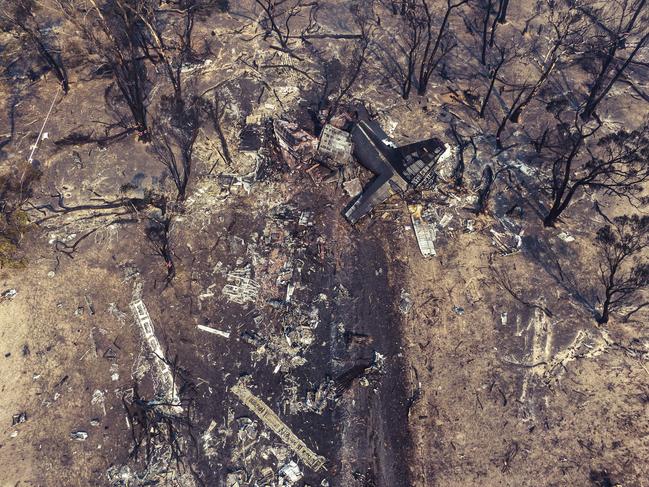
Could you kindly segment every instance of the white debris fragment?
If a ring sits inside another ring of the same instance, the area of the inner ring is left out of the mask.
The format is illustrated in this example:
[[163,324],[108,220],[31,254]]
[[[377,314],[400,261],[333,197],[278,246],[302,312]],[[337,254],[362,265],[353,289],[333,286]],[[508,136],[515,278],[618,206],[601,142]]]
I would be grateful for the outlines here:
[[104,394],[101,390],[97,389],[93,392],[92,400],[91,398],[91,404],[97,406],[101,409],[104,416],[106,415],[105,400],[105,396]]
[[385,362],[386,357],[382,354],[375,350],[374,355],[374,360],[373,367],[380,369],[382,368]]
[[125,312],[120,311],[115,303],[109,303],[107,310],[109,314],[116,318],[120,323],[124,323],[126,319],[127,316]]
[[209,458],[216,456],[219,453],[215,447],[215,440],[213,435],[213,431],[217,429],[217,425],[216,421],[212,419],[208,427],[205,432],[201,436],[202,444],[202,448],[205,455]]
[[114,381],[118,381],[120,376],[118,370],[118,365],[116,364],[112,364],[110,368],[111,376],[111,380]]
[[259,284],[251,278],[251,271],[250,264],[242,268],[234,270],[227,275],[228,284],[225,285],[222,291],[227,299],[238,304],[243,304],[256,301],[259,291]]
[[303,475],[298,466],[294,461],[290,461],[282,467],[279,472],[280,476],[285,478],[292,484],[298,482],[302,479]]
[[[252,411],[276,434],[294,451],[306,466],[317,472],[323,468],[326,462],[325,458],[318,455],[306,446],[306,444],[294,434],[291,430],[264,401],[253,395],[251,391],[243,384],[240,382],[231,387],[230,391],[234,394]],[[290,470],[295,473],[293,469]]]
[[230,332],[227,332],[223,331],[207,326],[201,325],[197,325],[197,328],[203,331],[220,336],[225,338],[229,338],[230,336]]
[[302,211],[300,215],[298,222],[299,227],[300,226],[312,226],[313,224],[313,213],[309,211]]
[[446,213],[441,219],[438,224],[441,228],[445,228],[450,222],[453,218],[453,215],[449,213]]
[[358,196],[362,191],[362,186],[358,178],[355,178],[343,183],[343,188],[346,193],[352,198]]
[[421,206],[417,204],[417,206],[409,208],[411,215],[412,224],[420,251],[424,257],[432,257],[436,255],[434,245],[436,238],[436,226],[427,222],[421,217]]
[[510,255],[519,252],[522,247],[524,231],[516,224],[506,218],[500,218],[497,226],[499,230],[495,228],[489,229],[493,237],[492,242],[498,249],[503,256]]
[[558,234],[558,238],[567,243],[569,243],[575,241],[575,238],[571,235],[565,231]]
[[70,435],[71,439],[78,441],[85,441],[88,437],[88,433],[84,431],[78,430],[80,431],[72,431]]
[[17,294],[17,290],[15,289],[8,289],[0,294],[0,298],[3,298],[0,300],[10,300],[14,298]]
[[290,282],[287,286],[286,295],[285,301],[288,303],[290,302],[295,290],[295,284],[291,283]]
[[402,314],[407,315],[413,307],[413,302],[409,293],[404,289],[402,289],[400,297],[399,309]]

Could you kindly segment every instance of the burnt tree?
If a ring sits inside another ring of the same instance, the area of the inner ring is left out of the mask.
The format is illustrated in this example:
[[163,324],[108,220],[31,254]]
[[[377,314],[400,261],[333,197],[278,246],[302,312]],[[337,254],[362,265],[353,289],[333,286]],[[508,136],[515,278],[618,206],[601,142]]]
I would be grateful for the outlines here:
[[594,134],[601,129],[600,123],[592,128],[576,121],[572,127],[560,126],[558,129],[561,142],[558,149],[553,149],[555,156],[551,162],[549,181],[550,193],[549,207],[544,218],[544,226],[554,226],[560,216],[570,204],[576,194],[583,190],[602,190],[607,193],[632,199],[637,192],[641,190],[641,184],[649,178],[649,133],[646,125],[641,129],[630,131],[622,130],[604,135],[594,142],[590,143]]
[[512,55],[513,51],[510,51],[509,48],[496,45],[497,56],[489,63],[489,70],[487,76],[489,84],[486,93],[482,100],[479,111],[479,117],[484,118],[486,109],[493,91],[499,73],[503,66],[504,66],[515,57],[516,53]]
[[501,137],[508,122],[518,123],[522,114],[534,99],[549,79],[553,72],[563,65],[571,62],[573,55],[579,51],[589,27],[586,23],[582,21],[578,11],[572,8],[561,9],[550,3],[547,8],[544,25],[540,25],[539,29],[550,28],[550,33],[547,37],[547,44],[543,46],[539,45],[541,41],[535,42],[530,46],[525,58],[527,58],[531,68],[538,70],[538,78],[530,80],[528,75],[523,83],[510,83],[514,88],[514,92],[518,91],[514,101],[499,125],[496,138],[498,148],[502,149]]
[[[478,44],[480,51],[480,63],[486,66],[488,49],[494,45],[489,41],[495,37],[495,27],[492,26],[492,18],[496,12],[496,0],[477,0],[479,1],[468,3],[471,7],[470,15],[464,17],[465,24],[469,32],[473,35],[479,36]],[[492,35],[490,35],[490,28],[491,26]]]
[[643,253],[649,246],[649,216],[625,215],[613,219],[610,224],[599,229],[596,238],[596,244],[600,253],[599,276],[603,291],[602,309],[597,321],[602,324],[608,322],[611,313],[619,310],[628,305],[632,305],[632,309],[624,315],[625,320],[635,313],[649,304],[649,300],[638,303],[637,298],[642,290],[649,286],[649,261]]
[[193,48],[192,37],[196,16],[208,13],[215,3],[213,0],[176,0],[169,2],[168,8],[160,8],[157,2],[149,1],[129,2],[126,6],[139,20],[145,29],[145,33],[142,37],[144,44],[145,55],[154,65],[161,65],[171,84],[174,95],[174,100],[178,103],[183,100],[182,71],[183,66],[195,60],[196,54]]
[[507,11],[509,4],[509,0],[499,0],[499,7],[497,17],[497,21],[502,24],[506,23]]
[[68,19],[78,27],[87,44],[89,52],[98,54],[110,72],[131,114],[134,126],[128,128],[137,130],[141,140],[148,141],[150,137],[147,116],[148,94],[150,86],[147,75],[144,41],[145,29],[135,11],[136,0],[112,0],[100,4],[98,0],[89,0],[91,7],[87,10],[80,9],[74,0],[58,0],[58,4]]
[[[354,13],[356,23],[360,32],[359,37],[349,49],[349,61],[343,65],[339,64],[337,60],[325,60],[323,54],[317,53],[316,57],[322,60],[322,82],[318,91],[318,98],[314,108],[313,118],[315,125],[315,132],[319,133],[322,127],[328,123],[336,114],[341,105],[349,96],[362,74],[366,63],[370,44],[371,32],[367,21],[357,9]],[[324,111],[324,119],[319,116]]]
[[149,217],[145,231],[146,236],[153,251],[163,259],[165,264],[166,270],[165,285],[170,284],[176,274],[176,268],[174,262],[174,256],[171,243],[171,233],[173,221],[172,214],[168,211],[166,199],[160,198],[155,204],[161,213],[154,213]]
[[219,154],[229,167],[233,165],[233,161],[224,131],[222,123],[226,113],[227,106],[227,102],[224,102],[225,98],[216,90],[211,98],[204,96],[199,99],[198,103],[201,109],[206,115],[208,120],[212,122],[213,127],[217,135],[221,149]]
[[304,17],[305,11],[308,11],[309,22],[307,26],[299,32],[303,34],[315,29],[315,17],[318,7],[318,1],[296,0],[255,0],[255,2],[261,9],[263,13],[260,25],[265,31],[265,38],[271,37],[278,42],[279,46],[275,46],[271,45],[272,48],[291,53],[291,40],[301,36],[294,36],[296,24],[300,17]]
[[10,2],[0,1],[0,28],[22,40],[30,52],[34,47],[39,56],[54,73],[61,84],[63,91],[67,94],[69,90],[69,84],[67,72],[59,50],[52,46],[51,33],[46,33],[46,30],[36,16],[38,7],[34,0],[14,0]]
[[154,129],[152,149],[157,158],[166,168],[176,188],[176,200],[180,202],[184,201],[187,195],[187,190],[193,166],[193,150],[200,126],[200,111],[195,100],[188,103],[165,99],[161,108],[161,114]]
[[457,44],[449,26],[452,12],[456,9],[468,2],[468,0],[460,0],[456,3],[447,0],[445,12],[440,21],[430,4],[430,0],[412,0],[403,4],[403,12],[399,32],[394,38],[394,46],[385,46],[392,69],[397,72],[392,76],[399,80],[401,95],[404,99],[408,99],[414,85],[419,95],[426,93],[430,79],[442,61]]
[[483,170],[480,184],[478,188],[478,197],[475,210],[476,214],[483,214],[487,210],[489,199],[491,193],[495,178],[493,169],[490,165],[486,165]]
[[595,54],[595,61],[599,62],[599,67],[594,74],[594,78],[590,84],[581,114],[582,119],[587,120],[591,118],[599,104],[608,94],[615,83],[620,80],[622,75],[638,54],[649,41],[649,8],[646,0],[618,0],[609,2],[600,8],[589,6],[580,7],[581,11],[592,20],[594,27],[602,34],[596,38],[603,37],[603,42],[597,42],[594,48]]
[[355,16],[361,35],[356,43],[350,57],[349,68],[344,74],[338,89],[331,94],[332,99],[330,101],[325,120],[326,125],[336,113],[341,103],[349,94],[361,75],[364,66],[366,62],[370,40],[370,32],[359,13]]
[[433,41],[433,17],[430,9],[427,4],[426,0],[422,0],[422,6],[424,7],[426,28],[425,43],[420,62],[417,91],[420,96],[426,93],[429,81],[441,61],[455,46],[455,40],[449,30],[449,22],[452,11],[464,5],[469,0],[460,0],[453,4],[451,0],[446,1],[446,9],[443,17]]

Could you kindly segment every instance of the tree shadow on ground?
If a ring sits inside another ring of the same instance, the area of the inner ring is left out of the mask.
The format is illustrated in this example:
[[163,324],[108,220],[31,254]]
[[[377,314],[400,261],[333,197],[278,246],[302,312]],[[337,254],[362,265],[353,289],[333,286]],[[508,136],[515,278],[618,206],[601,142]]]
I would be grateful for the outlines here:
[[578,279],[574,272],[566,266],[562,266],[561,261],[565,261],[547,241],[533,235],[523,236],[523,246],[527,255],[535,262],[562,288],[568,293],[569,297],[573,299],[594,317],[599,317],[599,313],[596,308],[597,299],[595,293],[590,286],[581,279]]

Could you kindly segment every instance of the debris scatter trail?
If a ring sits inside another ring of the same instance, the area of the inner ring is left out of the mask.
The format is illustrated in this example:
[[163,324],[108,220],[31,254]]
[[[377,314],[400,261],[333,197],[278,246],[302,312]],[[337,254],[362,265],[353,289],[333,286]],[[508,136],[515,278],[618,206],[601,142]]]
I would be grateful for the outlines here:
[[[77,0],[1,1],[4,118],[0,117],[0,313],[4,439],[0,440],[0,486],[225,487],[407,487],[527,485],[539,477],[548,485],[641,485],[649,476],[648,368],[649,217],[644,216],[649,185],[649,118],[637,106],[647,47],[646,0],[604,2],[586,16],[572,0],[545,2],[457,2],[444,11],[444,1],[259,0],[173,1],[146,8],[128,0],[91,0],[92,8]],[[526,84],[537,58],[545,58],[537,85]],[[423,32],[438,32],[439,49],[430,50]],[[626,255],[627,230],[635,251]]]

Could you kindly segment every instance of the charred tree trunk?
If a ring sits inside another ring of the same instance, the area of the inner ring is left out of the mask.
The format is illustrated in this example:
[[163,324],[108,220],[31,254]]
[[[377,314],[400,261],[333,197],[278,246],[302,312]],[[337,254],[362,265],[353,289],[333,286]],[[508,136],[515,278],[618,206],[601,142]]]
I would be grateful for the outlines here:
[[69,90],[69,83],[67,73],[64,65],[62,61],[56,59],[54,54],[52,54],[39,36],[30,33],[29,35],[32,37],[33,41],[37,48],[41,57],[54,72],[57,78],[60,82],[64,93],[67,94]]
[[494,181],[494,173],[492,167],[488,164],[484,169],[482,175],[481,187],[480,187],[476,209],[476,214],[482,214],[486,211],[491,191]]
[[505,54],[504,50],[500,50],[500,58],[498,62],[495,67],[491,70],[490,75],[490,80],[488,89],[482,102],[481,107],[479,113],[479,118],[484,118],[485,112],[487,106],[495,84],[497,77],[499,71],[505,62]]
[[496,145],[498,150],[503,150],[502,139],[502,134],[514,110],[516,109],[518,102],[523,95],[527,87],[524,85],[521,90],[518,94],[508,112],[505,116],[500,123],[496,133]]
[[492,10],[493,0],[488,0],[487,6],[485,11],[482,28],[482,35],[481,58],[481,62],[484,66],[486,63],[486,57],[488,42],[488,33],[489,21],[491,16]]
[[573,143],[572,147],[567,157],[560,156],[553,164],[552,196],[552,204],[543,222],[545,227],[550,227],[554,226],[558,218],[569,204],[576,191],[577,187],[575,186],[570,187],[570,183],[573,163],[584,141],[584,134],[580,132],[577,139]]
[[[433,17],[429,7],[426,1],[422,1],[425,14],[425,21],[427,33],[426,42],[422,56],[419,70],[417,91],[420,96],[426,93],[429,81],[432,75],[441,61],[452,48],[450,45],[443,46],[443,41],[448,29],[450,15],[454,9],[458,8],[468,2],[468,0],[462,0],[454,4],[447,0],[446,10],[434,41],[432,32]],[[439,54],[441,47],[441,53]]]
[[[625,70],[638,52],[642,48],[649,38],[649,31],[643,35],[633,50],[616,70],[617,58],[617,53],[620,48],[624,49],[629,39],[633,34],[639,18],[642,30],[644,19],[640,19],[641,14],[645,12],[647,0],[639,0],[635,5],[625,5],[624,11],[614,20],[614,27],[610,28],[602,25],[600,20],[591,11],[583,10],[598,26],[602,26],[608,35],[608,47],[605,58],[597,76],[591,86],[585,106],[581,114],[583,121],[591,118],[596,108]],[[612,79],[607,80],[613,70]]]
[[508,8],[509,0],[500,0],[500,5],[498,17],[498,23],[502,24],[506,23],[507,10]]
[[610,66],[615,54],[610,53],[599,74],[592,86],[584,108],[580,115],[583,120],[587,120],[591,118],[600,102],[605,98],[613,86],[620,78],[623,73],[639,51],[647,42],[649,38],[648,32],[639,42],[620,67],[616,69],[611,79],[606,83],[605,78],[607,77]]

